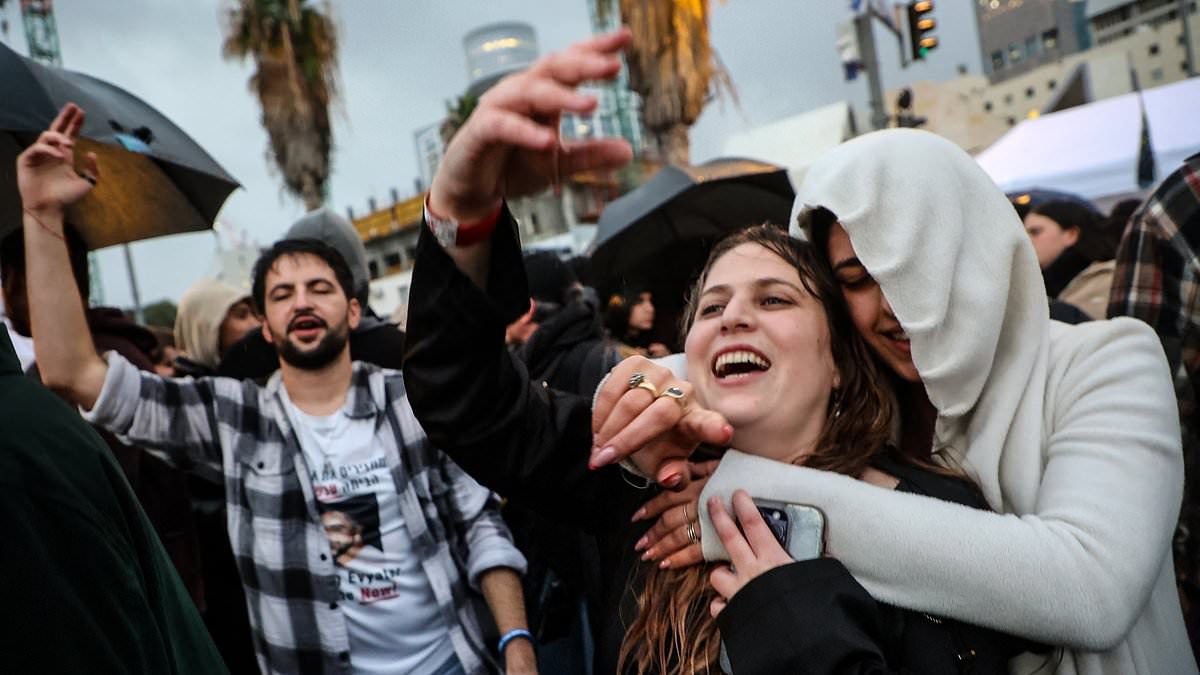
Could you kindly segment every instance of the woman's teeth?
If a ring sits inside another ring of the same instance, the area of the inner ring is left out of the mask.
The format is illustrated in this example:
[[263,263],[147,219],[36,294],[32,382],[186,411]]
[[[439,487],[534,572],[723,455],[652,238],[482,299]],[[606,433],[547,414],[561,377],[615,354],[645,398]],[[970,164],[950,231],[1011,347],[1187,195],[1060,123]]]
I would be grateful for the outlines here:
[[746,373],[756,370],[764,371],[770,368],[770,362],[756,353],[744,350],[723,353],[718,356],[714,365],[713,371],[719,378]]

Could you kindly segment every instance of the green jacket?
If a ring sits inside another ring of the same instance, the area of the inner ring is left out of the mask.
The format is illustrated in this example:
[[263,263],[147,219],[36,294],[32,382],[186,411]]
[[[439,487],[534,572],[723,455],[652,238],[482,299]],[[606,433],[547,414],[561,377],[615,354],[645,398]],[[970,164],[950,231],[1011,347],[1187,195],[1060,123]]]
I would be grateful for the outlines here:
[[0,602],[6,628],[0,632],[0,670],[10,673],[67,673],[224,674],[226,669],[186,591],[108,447],[77,413],[51,392],[23,374],[6,329],[0,328],[0,519],[6,531],[0,545]]

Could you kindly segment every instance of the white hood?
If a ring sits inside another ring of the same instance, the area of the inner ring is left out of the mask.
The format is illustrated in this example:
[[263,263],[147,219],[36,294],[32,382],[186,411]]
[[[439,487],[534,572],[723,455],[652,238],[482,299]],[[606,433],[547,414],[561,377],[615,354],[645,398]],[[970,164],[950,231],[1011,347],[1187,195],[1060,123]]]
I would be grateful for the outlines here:
[[[1040,417],[1049,341],[1048,305],[1036,256],[1016,212],[1002,192],[970,156],[949,141],[928,132],[896,129],[866,134],[829,152],[812,167],[798,190],[792,228],[806,227],[812,210],[821,206],[833,212],[848,234],[860,261],[877,281],[911,340],[913,361],[939,414],[933,448],[949,454],[974,474],[993,508],[1009,510],[1002,498],[1033,501],[1037,481],[1025,476],[1005,476],[1000,461],[1006,447],[1016,444],[1028,449],[1041,446],[1040,424],[1013,424],[1024,413]],[[1028,495],[1000,489],[1002,479],[1006,486],[1027,485]],[[987,415],[972,415],[982,407]]]

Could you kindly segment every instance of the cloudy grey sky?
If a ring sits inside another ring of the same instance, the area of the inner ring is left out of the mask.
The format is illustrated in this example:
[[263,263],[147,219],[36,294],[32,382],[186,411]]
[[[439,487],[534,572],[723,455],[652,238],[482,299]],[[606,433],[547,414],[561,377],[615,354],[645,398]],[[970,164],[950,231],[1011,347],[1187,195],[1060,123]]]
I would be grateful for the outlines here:
[[[348,206],[365,213],[368,196],[384,201],[393,186],[407,196],[418,174],[412,132],[441,118],[446,100],[461,93],[468,83],[461,36],[475,27],[498,20],[520,20],[535,26],[542,53],[559,49],[591,33],[586,0],[334,0],[333,5],[340,31],[342,102],[335,116],[336,152],[329,204],[341,212]],[[267,245],[304,211],[300,203],[284,194],[265,157],[266,135],[260,126],[257,103],[246,87],[251,65],[226,62],[220,56],[222,0],[58,0],[55,7],[65,67],[115,82],[157,107],[200,142],[244,187],[230,198],[220,216],[223,228]],[[840,100],[853,102],[861,126],[866,124],[864,79],[845,83],[834,45],[836,23],[847,16],[848,0],[732,0],[712,3],[711,37],[738,90],[740,105],[712,103],[692,131],[693,162],[716,157],[727,135]],[[960,63],[975,73],[981,69],[971,0],[942,0],[936,8],[941,46],[927,62],[900,71],[894,38],[877,28],[885,87],[952,77]],[[216,235],[200,233],[142,242],[132,247],[143,302],[178,297],[197,278],[215,273]],[[106,303],[128,307],[131,296],[120,251],[111,248],[100,253]],[[8,43],[20,52],[26,50],[14,1],[4,11],[11,25]]]

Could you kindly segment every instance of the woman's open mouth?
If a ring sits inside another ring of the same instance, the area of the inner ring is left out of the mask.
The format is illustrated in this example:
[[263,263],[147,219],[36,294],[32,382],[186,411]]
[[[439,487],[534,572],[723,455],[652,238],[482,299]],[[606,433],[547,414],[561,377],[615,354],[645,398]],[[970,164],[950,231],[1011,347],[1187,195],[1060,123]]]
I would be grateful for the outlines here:
[[770,369],[771,363],[769,359],[760,352],[749,347],[739,346],[718,353],[713,360],[711,370],[718,381],[730,383],[746,379]]

